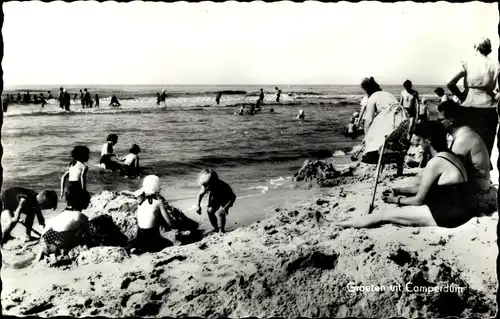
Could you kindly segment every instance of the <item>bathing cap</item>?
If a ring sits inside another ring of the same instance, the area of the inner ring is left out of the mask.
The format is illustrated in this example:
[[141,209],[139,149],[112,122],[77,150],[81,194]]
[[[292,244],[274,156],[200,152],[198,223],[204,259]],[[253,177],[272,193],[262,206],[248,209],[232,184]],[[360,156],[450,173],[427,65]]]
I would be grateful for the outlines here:
[[149,175],[144,178],[143,183],[143,190],[146,195],[151,195],[156,193],[159,192],[160,188],[160,178],[154,175]]
[[354,117],[355,117],[359,116],[359,112],[355,112],[351,115]]
[[299,114],[303,114],[305,112],[301,109],[299,112]]

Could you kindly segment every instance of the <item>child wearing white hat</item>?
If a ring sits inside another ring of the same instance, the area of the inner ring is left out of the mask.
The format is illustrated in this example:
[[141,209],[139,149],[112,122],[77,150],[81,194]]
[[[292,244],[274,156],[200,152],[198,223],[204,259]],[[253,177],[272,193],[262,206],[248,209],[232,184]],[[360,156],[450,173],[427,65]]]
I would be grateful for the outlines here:
[[157,252],[172,245],[170,241],[162,237],[160,233],[160,226],[165,222],[170,227],[172,227],[172,222],[159,195],[160,189],[160,179],[154,175],[147,175],[143,181],[143,188],[136,193],[141,193],[139,196],[139,205],[136,214],[137,215],[138,229],[136,238],[129,242],[128,247],[132,253],[145,251],[150,252]]

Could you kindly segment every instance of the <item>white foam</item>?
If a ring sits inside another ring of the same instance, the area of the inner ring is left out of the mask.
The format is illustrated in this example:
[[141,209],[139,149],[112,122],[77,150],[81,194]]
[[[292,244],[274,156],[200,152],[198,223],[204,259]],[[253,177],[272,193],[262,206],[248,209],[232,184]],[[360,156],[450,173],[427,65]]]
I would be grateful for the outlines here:
[[346,154],[346,153],[340,150],[338,150],[334,152],[333,155],[334,156],[345,156]]

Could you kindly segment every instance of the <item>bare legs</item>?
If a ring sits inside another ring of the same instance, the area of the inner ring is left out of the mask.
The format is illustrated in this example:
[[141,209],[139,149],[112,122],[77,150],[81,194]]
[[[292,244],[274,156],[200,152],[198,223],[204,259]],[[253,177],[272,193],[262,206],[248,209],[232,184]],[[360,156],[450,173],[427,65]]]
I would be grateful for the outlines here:
[[385,223],[389,223],[407,226],[437,226],[428,207],[425,205],[420,206],[390,207],[377,211],[372,214],[357,217],[347,221],[334,223],[335,226],[346,228],[367,228],[379,225]]
[[[226,216],[224,213],[219,213],[216,209],[212,207],[208,207],[207,210],[207,214],[208,212],[209,219],[216,232],[220,232],[223,233],[225,232]],[[219,226],[219,222],[220,224],[220,229]]]

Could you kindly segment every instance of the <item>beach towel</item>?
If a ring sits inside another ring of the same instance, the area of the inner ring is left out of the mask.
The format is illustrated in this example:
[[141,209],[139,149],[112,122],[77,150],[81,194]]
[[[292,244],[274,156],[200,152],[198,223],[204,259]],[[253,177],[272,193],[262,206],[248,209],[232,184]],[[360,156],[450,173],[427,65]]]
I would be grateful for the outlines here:
[[384,153],[383,162],[388,163],[393,162],[405,155],[410,146],[410,140],[408,137],[410,130],[410,120],[408,112],[398,103],[394,103],[382,110],[374,119],[369,129],[365,134],[365,137],[361,145],[352,156],[353,161],[361,158],[361,161],[368,164],[377,164],[379,156],[379,152],[384,142],[385,136],[388,136]]

